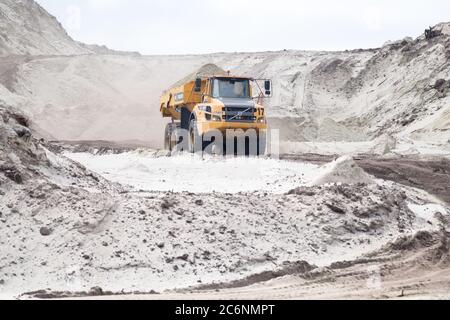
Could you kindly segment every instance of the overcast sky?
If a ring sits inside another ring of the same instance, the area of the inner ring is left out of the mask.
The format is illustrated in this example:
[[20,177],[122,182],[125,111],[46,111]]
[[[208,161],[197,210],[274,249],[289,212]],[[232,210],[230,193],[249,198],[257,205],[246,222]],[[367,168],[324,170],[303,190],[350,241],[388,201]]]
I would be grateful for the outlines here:
[[333,50],[378,47],[388,40],[396,40],[408,36],[416,37],[422,33],[426,27],[445,21],[450,21],[450,1],[446,0],[269,0],[37,0],[44,8],[57,17],[74,39],[87,43],[104,44],[111,48],[121,50],[138,51],[144,54],[171,54],[274,50],[291,49]]

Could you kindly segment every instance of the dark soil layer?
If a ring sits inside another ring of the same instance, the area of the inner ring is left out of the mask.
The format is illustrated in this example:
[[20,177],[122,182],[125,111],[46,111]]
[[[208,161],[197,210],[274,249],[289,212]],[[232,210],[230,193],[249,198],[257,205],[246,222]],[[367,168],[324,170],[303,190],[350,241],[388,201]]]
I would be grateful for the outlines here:
[[[383,158],[366,155],[355,157],[355,161],[368,173],[378,178],[393,181],[408,186],[422,189],[450,204],[450,160],[445,158],[422,158],[414,156],[410,156]],[[333,160],[337,157],[311,154],[304,154],[302,155],[282,155],[282,159],[297,161],[304,161],[316,164],[324,164]]]

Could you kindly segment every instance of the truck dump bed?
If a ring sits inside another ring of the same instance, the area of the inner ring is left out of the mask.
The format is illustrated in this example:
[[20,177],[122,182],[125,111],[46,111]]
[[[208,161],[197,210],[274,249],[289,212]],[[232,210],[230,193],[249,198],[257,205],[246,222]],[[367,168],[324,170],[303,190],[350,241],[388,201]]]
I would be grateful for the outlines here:
[[[207,64],[199,69],[195,72],[187,76],[173,85],[170,89],[164,92],[161,98],[160,105],[160,109],[163,117],[171,117],[175,120],[179,120],[179,113],[176,109],[184,105],[190,109],[197,104],[202,102],[202,96],[194,91],[195,82],[196,78],[200,78],[204,79],[216,76],[226,76],[229,74],[219,67],[213,64]],[[206,80],[202,84],[202,91],[206,83]]]

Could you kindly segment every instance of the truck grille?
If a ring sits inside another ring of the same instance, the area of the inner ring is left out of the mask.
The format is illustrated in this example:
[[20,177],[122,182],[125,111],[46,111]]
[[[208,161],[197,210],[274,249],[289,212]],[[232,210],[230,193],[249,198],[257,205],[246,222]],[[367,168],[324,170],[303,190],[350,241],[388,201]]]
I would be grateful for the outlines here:
[[223,120],[229,122],[255,122],[256,118],[254,114],[257,110],[255,108],[241,107],[224,107],[223,110],[224,114],[223,116]]

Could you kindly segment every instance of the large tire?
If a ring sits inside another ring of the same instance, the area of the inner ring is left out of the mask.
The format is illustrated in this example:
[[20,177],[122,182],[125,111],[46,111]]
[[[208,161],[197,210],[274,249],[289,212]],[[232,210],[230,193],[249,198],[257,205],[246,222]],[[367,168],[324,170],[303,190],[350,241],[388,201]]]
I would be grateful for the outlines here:
[[174,132],[176,132],[177,128],[177,124],[173,123],[170,123],[166,125],[165,131],[164,144],[165,150],[172,151],[173,151],[177,144],[176,140],[172,139],[173,137]]
[[171,142],[171,138],[170,140],[171,134],[171,124],[167,124],[165,129],[164,140],[164,149],[170,151],[172,151]]
[[197,124],[195,119],[190,120],[189,131],[189,152],[192,153],[196,153],[203,152],[203,142],[201,137],[198,132]]

